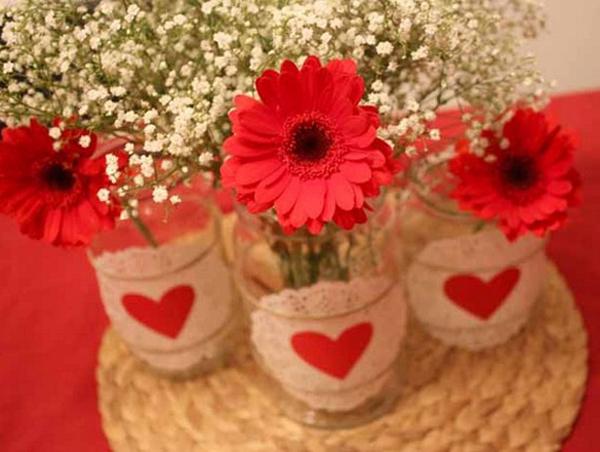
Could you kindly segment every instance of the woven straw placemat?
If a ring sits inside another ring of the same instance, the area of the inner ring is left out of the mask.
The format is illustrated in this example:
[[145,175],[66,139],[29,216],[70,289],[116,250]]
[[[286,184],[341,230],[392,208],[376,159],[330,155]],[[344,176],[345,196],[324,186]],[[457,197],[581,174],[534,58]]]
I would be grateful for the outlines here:
[[101,346],[97,373],[100,407],[104,429],[114,452],[157,451],[248,452],[401,452],[470,451],[555,451],[569,433],[578,413],[587,377],[587,339],[580,315],[561,276],[553,268],[544,298],[532,321],[524,331],[505,345],[477,354],[449,348],[428,337],[413,324],[407,341],[404,391],[394,412],[370,424],[350,430],[322,431],[303,427],[280,416],[276,408],[255,385],[258,370],[251,360],[246,346],[240,347],[233,366],[210,376],[182,382],[173,381],[155,376],[130,354],[114,332],[108,329]]

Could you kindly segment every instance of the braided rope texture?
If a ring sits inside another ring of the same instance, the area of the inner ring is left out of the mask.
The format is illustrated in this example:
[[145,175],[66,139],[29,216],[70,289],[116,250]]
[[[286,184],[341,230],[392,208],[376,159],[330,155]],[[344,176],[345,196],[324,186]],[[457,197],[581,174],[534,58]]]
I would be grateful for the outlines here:
[[317,430],[301,426],[279,415],[277,408],[258,386],[259,371],[251,359],[247,346],[241,344],[232,366],[213,374],[188,381],[175,381],[156,376],[129,353],[114,331],[108,330],[101,345],[97,373],[100,409],[104,430],[114,452],[392,452],[505,452],[516,451],[547,452],[559,450],[562,441],[570,432],[579,410],[587,376],[587,338],[580,315],[564,280],[553,267],[544,296],[532,320],[523,332],[504,345],[490,350],[474,353],[447,347],[432,339],[412,323],[404,354],[404,388],[395,410],[379,420],[355,429],[332,431]]

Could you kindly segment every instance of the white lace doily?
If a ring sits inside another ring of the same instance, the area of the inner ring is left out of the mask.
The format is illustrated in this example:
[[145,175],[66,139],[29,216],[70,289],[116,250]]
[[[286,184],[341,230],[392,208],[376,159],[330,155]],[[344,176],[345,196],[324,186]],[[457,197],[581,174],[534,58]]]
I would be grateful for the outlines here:
[[543,250],[544,240],[527,236],[510,244],[499,231],[490,229],[479,233],[432,241],[414,259],[406,275],[406,283],[409,303],[413,311],[431,334],[449,344],[472,349],[477,349],[496,345],[506,341],[524,325],[534,304],[540,296],[547,277],[547,259]]
[[[284,390],[313,408],[337,411],[351,410],[378,393],[388,380],[406,330],[406,308],[402,289],[384,278],[357,278],[348,283],[342,282],[321,282],[309,287],[296,290],[287,290],[260,299],[259,307],[251,314],[251,339],[256,352],[268,373],[281,384]],[[332,354],[328,358],[339,361],[339,371],[344,375],[316,366],[310,357],[323,354]],[[308,349],[299,350],[295,340],[307,335],[314,340]],[[351,335],[362,335],[364,342],[350,346],[341,342],[356,340]]]
[[[137,355],[153,367],[167,371],[182,371],[194,366],[201,361],[215,358],[222,351],[224,334],[233,315],[233,294],[228,270],[224,263],[218,246],[207,241],[205,233],[200,233],[182,240],[155,248],[131,248],[121,251],[103,254],[94,262],[103,303],[114,327]],[[165,327],[165,318],[170,323]]]

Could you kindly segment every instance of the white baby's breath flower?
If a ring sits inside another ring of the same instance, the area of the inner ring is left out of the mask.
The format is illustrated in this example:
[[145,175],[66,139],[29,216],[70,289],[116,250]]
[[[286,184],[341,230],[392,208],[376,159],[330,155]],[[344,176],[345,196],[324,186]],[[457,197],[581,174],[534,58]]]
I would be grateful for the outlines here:
[[406,103],[406,104],[405,108],[409,111],[411,112],[415,112],[419,111],[420,107],[419,103],[414,99],[413,98],[409,98]]
[[120,176],[119,165],[119,160],[117,156],[111,153],[105,154],[105,171],[111,182],[116,183],[119,176]]
[[142,155],[144,156],[140,156],[140,168],[141,172],[144,177],[149,178],[153,176],[155,174],[154,159],[152,156],[146,155]]
[[136,121],[138,117],[135,111],[130,110],[123,115],[123,120],[126,122],[132,123],[132,122]]
[[428,110],[424,112],[424,119],[428,121],[432,121],[436,119],[437,116],[435,112],[431,110]]
[[376,47],[376,51],[378,54],[383,56],[391,54],[393,50],[393,44],[388,41],[384,41],[379,43]]
[[162,185],[157,185],[159,186],[155,186],[152,192],[153,201],[156,203],[162,203],[166,201],[169,197],[169,195],[168,191],[166,187]]
[[102,202],[106,203],[110,203],[110,195],[111,195],[110,191],[106,188],[102,188],[98,190],[97,194],[97,198]]
[[144,114],[143,117],[144,122],[149,123],[159,116],[158,111],[155,109],[151,109]]
[[62,131],[59,127],[53,127],[49,129],[49,135],[52,139],[57,140],[61,137]]
[[230,34],[222,32],[217,32],[214,36],[214,40],[218,45],[221,49],[227,49],[231,46],[230,45],[233,40],[233,38]]
[[136,186],[140,187],[145,185],[145,180],[143,175],[139,174],[135,176],[134,175],[133,181]]
[[383,86],[383,82],[381,80],[377,80],[372,83],[371,88],[373,91],[378,92],[382,90],[384,85]]
[[149,140],[144,143],[144,150],[145,150],[152,153],[159,153],[161,152],[163,148],[163,144],[162,140]]
[[406,147],[405,152],[407,156],[412,157],[416,155],[417,153],[417,149],[415,146],[411,145]]
[[421,60],[422,60],[428,57],[429,53],[429,49],[425,46],[421,46],[416,50],[411,53],[411,58],[416,61]]
[[84,148],[88,148],[91,144],[91,137],[88,135],[84,135],[80,137],[78,142],[80,146]]
[[205,151],[198,157],[198,161],[201,166],[206,166],[210,164],[213,161],[214,157],[212,153]]

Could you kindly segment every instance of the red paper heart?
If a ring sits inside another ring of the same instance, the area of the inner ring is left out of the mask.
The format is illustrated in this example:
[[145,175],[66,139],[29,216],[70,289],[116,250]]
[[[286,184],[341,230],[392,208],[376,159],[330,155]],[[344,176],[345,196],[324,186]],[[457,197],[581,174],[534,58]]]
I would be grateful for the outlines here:
[[164,294],[158,302],[143,295],[135,294],[127,294],[123,296],[122,303],[129,314],[138,321],[156,332],[174,339],[179,335],[189,314],[195,298],[195,294],[193,288],[187,285],[183,285],[172,288]]
[[475,316],[483,320],[489,319],[503,304],[519,280],[521,271],[517,268],[511,267],[494,276],[488,283],[474,275],[467,274],[454,276],[450,278],[445,282],[444,289],[447,296],[451,300],[457,305]]
[[361,323],[346,329],[335,341],[323,334],[316,332],[301,332],[292,336],[291,343],[294,350],[305,362],[333,377],[343,379],[347,376],[360,358],[371,340],[374,329],[370,323]]

